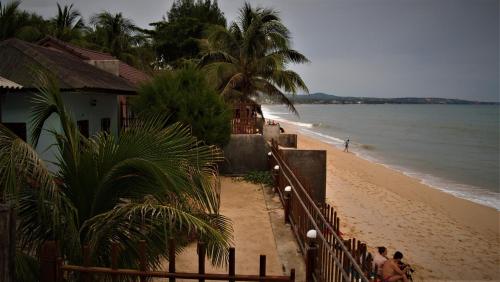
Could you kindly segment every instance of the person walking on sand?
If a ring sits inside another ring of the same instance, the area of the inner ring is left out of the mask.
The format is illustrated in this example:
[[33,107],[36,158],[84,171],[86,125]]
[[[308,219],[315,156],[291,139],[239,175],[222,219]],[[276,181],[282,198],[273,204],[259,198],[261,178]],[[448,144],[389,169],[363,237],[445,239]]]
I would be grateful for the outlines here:
[[348,136],[347,141],[346,139],[344,146],[345,144],[344,152],[349,152],[349,144],[350,140]]
[[396,251],[392,259],[387,260],[383,265],[382,270],[382,278],[383,276],[382,282],[392,282],[402,280],[405,282],[409,281],[406,275],[407,268],[406,268],[402,270],[399,268],[399,262],[400,264],[402,257],[403,259],[403,255],[400,251]]

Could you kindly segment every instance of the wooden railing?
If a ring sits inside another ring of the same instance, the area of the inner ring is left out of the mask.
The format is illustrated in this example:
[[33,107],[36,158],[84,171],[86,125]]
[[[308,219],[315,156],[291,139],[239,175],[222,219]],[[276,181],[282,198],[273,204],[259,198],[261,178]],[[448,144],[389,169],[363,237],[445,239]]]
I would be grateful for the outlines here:
[[228,265],[228,273],[205,273],[205,267],[206,249],[204,243],[198,243],[198,273],[177,272],[175,264],[175,248],[174,239],[169,240],[168,271],[158,271],[148,270],[146,262],[146,242],[141,240],[138,244],[139,256],[139,269],[124,269],[118,268],[119,247],[117,243],[111,244],[111,263],[110,267],[103,267],[91,266],[89,248],[85,246],[83,248],[83,265],[73,265],[65,264],[63,259],[58,256],[58,249],[56,241],[47,241],[42,247],[40,257],[40,270],[41,268],[40,282],[59,282],[66,281],[65,277],[71,273],[80,275],[80,281],[95,281],[95,277],[100,276],[106,276],[111,277],[112,281],[121,281],[120,278],[139,278],[141,282],[153,277],[160,278],[169,278],[169,282],[175,282],[177,278],[182,279],[197,280],[201,282],[208,280],[239,281],[262,281],[291,282],[295,281],[295,270],[291,269],[289,276],[274,276],[266,274],[266,255],[260,255],[259,271],[259,275],[246,275],[236,274],[235,259],[235,248],[229,248]]
[[257,129],[258,129],[257,124],[257,117],[251,117],[247,118],[233,118],[231,121],[232,134],[254,134],[258,132]]
[[[285,222],[290,224],[306,262],[306,281],[359,281],[368,282],[373,272],[371,258],[368,254],[366,245],[354,239],[343,240],[339,229],[340,221],[332,207],[325,203],[315,203],[310,196],[310,192],[299,179],[296,172],[288,166],[276,141],[272,139],[272,150],[268,160],[270,168],[273,173],[275,181],[275,188],[285,209]],[[309,230],[316,231],[309,234],[311,238],[307,236]]]

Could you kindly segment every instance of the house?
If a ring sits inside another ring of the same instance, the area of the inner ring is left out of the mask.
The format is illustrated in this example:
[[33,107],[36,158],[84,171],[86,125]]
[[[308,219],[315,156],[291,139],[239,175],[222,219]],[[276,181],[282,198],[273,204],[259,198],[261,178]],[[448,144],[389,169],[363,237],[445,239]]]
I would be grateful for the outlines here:
[[[36,92],[37,81],[36,72],[41,71],[53,74],[58,80],[63,99],[67,107],[71,112],[82,134],[86,136],[90,136],[101,130],[117,135],[119,129],[120,111],[117,97],[124,97],[136,94],[136,87],[126,79],[110,71],[119,67],[119,62],[113,61],[109,62],[103,61],[92,64],[85,62],[81,57],[60,50],[26,42],[18,39],[10,39],[0,42],[0,73],[2,86],[0,92],[0,121],[23,138],[29,141],[30,137],[29,119],[31,111],[30,100]],[[51,161],[56,159],[50,145],[55,143],[53,137],[44,130],[38,144],[37,149],[44,159]],[[60,129],[56,118],[52,117],[46,124],[45,129]]]
[[[114,57],[110,54],[84,48],[60,40],[51,36],[47,36],[36,44],[52,49],[67,53],[73,55],[90,64],[108,71],[126,80],[132,86],[137,87],[142,83],[149,81],[152,78],[148,74],[121,61]],[[121,126],[128,126],[130,118],[132,117],[132,113],[128,105],[126,96],[118,96],[118,102],[120,105],[120,115],[121,119],[120,122]]]

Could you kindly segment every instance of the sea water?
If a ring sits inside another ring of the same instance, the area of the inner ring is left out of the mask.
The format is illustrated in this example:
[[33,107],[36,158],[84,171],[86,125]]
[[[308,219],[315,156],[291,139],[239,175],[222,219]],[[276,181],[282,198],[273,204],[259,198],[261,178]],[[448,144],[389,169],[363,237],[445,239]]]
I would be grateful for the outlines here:
[[284,106],[268,105],[263,106],[264,116],[269,119],[291,122],[298,126],[300,132],[342,148],[345,139],[350,138],[350,151],[365,159],[383,164],[420,180],[427,185],[462,198],[500,210],[499,161],[500,126],[499,105],[394,105],[390,104],[378,105],[305,105],[296,105],[300,117],[290,113]]

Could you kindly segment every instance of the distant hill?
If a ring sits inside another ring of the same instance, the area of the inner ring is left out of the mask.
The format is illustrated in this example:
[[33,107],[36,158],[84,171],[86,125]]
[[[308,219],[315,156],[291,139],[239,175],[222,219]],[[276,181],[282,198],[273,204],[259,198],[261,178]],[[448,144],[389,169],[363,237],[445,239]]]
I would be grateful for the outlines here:
[[[454,104],[467,105],[471,104],[492,105],[497,105],[500,103],[494,102],[485,102],[456,99],[436,98],[419,98],[415,97],[393,98],[356,97],[346,97],[333,95],[322,93],[313,93],[315,94],[304,95],[306,94],[298,95],[287,95],[288,98],[297,104]],[[272,101],[263,101],[265,102],[272,103]]]

